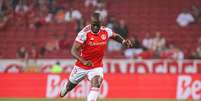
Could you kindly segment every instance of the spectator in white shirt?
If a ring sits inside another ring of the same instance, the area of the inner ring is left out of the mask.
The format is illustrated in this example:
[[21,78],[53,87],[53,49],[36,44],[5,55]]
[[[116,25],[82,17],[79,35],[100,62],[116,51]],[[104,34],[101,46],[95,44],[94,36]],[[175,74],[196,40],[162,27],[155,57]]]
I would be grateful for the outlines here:
[[18,5],[17,5],[15,9],[15,13],[19,13],[22,14],[27,13],[29,9],[27,5],[26,5],[24,1],[21,0]]
[[192,14],[188,11],[183,11],[185,12],[180,13],[177,18],[176,20],[179,26],[184,27],[185,27],[194,22],[195,20]]
[[101,5],[99,6],[95,9],[95,13],[96,12],[100,14],[100,19],[101,21],[105,21],[107,17],[108,13],[106,9],[105,10],[105,5]]
[[65,19],[64,17],[65,21],[69,22],[73,20],[80,20],[82,17],[82,15],[80,11],[76,9],[71,8],[69,12],[68,10],[65,14]]
[[151,38],[149,33],[148,32],[145,36],[145,37],[142,41],[142,43],[143,47],[147,49],[151,49],[153,43],[153,39]]
[[156,32],[155,35],[155,37],[151,40],[153,40],[152,43],[152,50],[157,51],[155,52],[160,52],[160,51],[165,49],[166,45],[166,41],[164,37],[162,37],[160,32]]

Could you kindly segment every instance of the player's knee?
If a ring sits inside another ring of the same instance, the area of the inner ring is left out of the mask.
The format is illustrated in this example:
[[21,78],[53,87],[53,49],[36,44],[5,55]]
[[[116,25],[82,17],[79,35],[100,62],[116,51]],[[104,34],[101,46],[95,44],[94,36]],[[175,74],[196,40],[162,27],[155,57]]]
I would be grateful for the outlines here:
[[101,85],[103,80],[102,77],[98,76],[95,76],[92,80],[91,82],[92,84],[91,83],[92,87],[100,88]]

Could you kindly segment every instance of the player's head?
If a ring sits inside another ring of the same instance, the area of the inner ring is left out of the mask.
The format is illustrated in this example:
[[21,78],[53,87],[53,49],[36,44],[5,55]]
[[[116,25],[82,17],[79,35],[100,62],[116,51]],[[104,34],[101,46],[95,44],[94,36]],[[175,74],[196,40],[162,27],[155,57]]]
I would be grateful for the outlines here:
[[100,29],[101,25],[100,16],[100,14],[96,12],[92,14],[91,21],[91,29],[93,33],[98,33]]

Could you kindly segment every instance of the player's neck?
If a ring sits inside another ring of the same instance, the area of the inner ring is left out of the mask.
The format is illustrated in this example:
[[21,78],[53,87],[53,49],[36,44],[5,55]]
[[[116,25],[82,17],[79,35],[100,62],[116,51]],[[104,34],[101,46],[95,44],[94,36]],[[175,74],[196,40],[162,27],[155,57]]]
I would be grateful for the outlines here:
[[100,30],[96,33],[95,34],[92,30],[91,33],[93,33],[95,35],[99,35],[97,34],[101,31]]

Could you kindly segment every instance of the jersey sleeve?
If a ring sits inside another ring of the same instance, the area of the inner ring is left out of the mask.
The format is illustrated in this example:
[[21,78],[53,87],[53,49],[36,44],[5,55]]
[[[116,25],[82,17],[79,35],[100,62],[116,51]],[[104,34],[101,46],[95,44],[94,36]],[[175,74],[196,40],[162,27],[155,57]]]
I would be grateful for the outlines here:
[[76,41],[80,43],[84,43],[86,40],[86,33],[82,31],[80,31],[77,36],[75,40]]
[[113,31],[109,28],[105,28],[106,32],[107,30],[108,36],[109,37],[111,37],[113,35]]

